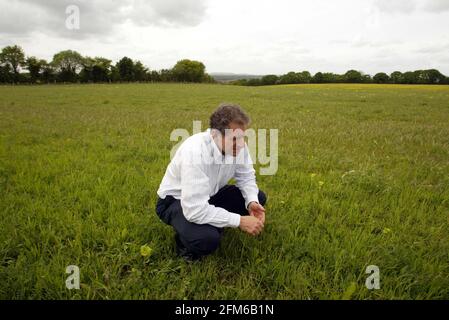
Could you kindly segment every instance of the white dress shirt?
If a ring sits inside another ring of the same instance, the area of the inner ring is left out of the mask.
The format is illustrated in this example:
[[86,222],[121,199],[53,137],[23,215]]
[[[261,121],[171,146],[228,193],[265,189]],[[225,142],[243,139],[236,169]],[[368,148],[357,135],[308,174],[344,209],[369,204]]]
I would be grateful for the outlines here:
[[235,179],[236,185],[242,193],[246,208],[251,201],[258,201],[258,194],[259,190],[256,183],[255,172],[251,158],[246,144],[235,157],[228,155],[224,156],[213,139],[210,128],[205,131],[198,133],[189,137],[181,144],[167,168],[157,193],[163,200],[168,194],[181,201],[181,205],[184,215],[188,221],[198,224],[209,224],[220,228],[227,227],[238,227],[240,223],[240,215],[215,206],[208,203],[209,199],[228,183],[231,178]]

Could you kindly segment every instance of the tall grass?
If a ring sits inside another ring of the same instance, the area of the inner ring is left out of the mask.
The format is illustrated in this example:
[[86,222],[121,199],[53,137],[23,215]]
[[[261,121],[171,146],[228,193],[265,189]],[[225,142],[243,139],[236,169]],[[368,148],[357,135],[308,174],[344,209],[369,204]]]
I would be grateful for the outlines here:
[[[297,85],[266,87],[244,87],[212,85],[153,84],[131,85],[72,85],[68,86],[0,87],[0,298],[9,299],[371,299],[449,299],[449,243],[448,239],[449,185],[449,86]],[[258,176],[258,184],[268,195],[266,228],[261,236],[253,238],[233,229],[227,230],[218,252],[199,263],[189,264],[174,256],[173,229],[160,222],[154,211],[156,192],[169,160],[169,153],[174,143],[168,137],[174,128],[192,129],[192,120],[201,120],[206,129],[210,112],[223,100],[241,104],[252,117],[253,128],[279,128],[279,170],[275,176]],[[68,290],[65,286],[67,265],[78,265],[81,271],[81,290]],[[380,267],[381,290],[368,290],[365,286],[367,265],[376,265]],[[153,249],[151,256],[143,257],[140,250],[143,244]]]

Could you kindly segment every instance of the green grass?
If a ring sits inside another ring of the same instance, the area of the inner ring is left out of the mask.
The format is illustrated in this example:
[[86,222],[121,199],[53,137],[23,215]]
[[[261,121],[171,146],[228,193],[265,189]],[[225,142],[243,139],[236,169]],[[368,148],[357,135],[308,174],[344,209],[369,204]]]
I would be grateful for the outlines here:
[[[449,86],[299,85],[264,87],[165,84],[122,85],[20,86],[0,88],[0,298],[7,299],[317,299],[449,299]],[[279,128],[279,170],[275,176],[258,176],[258,184],[268,195],[266,227],[261,237],[253,238],[235,229],[228,229],[216,254],[198,263],[188,264],[174,256],[173,230],[160,221],[154,211],[157,189],[167,166],[172,145],[169,136],[174,128],[187,128],[191,133],[193,120],[201,120],[205,130],[211,113],[222,100],[241,104],[253,118],[253,128]],[[81,269],[81,290],[70,290],[65,288],[66,266],[76,264]],[[380,266],[381,290],[368,290],[365,286],[367,265]],[[154,249],[150,257],[142,257],[139,250],[143,244]]]

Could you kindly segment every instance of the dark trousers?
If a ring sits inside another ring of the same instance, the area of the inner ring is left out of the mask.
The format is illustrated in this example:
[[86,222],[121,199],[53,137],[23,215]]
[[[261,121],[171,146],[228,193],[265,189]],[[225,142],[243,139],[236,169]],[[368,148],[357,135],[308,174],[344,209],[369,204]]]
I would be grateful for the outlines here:
[[[158,198],[156,208],[156,212],[161,220],[174,228],[177,233],[182,244],[191,252],[197,256],[204,256],[210,254],[216,250],[220,243],[223,229],[207,224],[197,224],[187,221],[184,215],[180,202],[171,196],[168,196],[164,199]],[[245,201],[240,190],[235,185],[226,185],[213,196],[209,199],[209,203],[217,207],[223,208],[231,212],[243,215],[248,215],[248,211],[245,207]],[[267,199],[265,194],[259,190],[258,198],[261,205],[265,205]]]

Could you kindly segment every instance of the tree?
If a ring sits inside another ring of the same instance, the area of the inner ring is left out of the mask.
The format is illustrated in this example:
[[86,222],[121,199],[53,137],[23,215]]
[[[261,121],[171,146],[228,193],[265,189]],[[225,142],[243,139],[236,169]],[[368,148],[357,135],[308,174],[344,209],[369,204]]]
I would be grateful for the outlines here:
[[42,64],[42,81],[49,83],[56,80],[55,77],[55,72],[51,64],[49,63],[45,60],[41,60]]
[[0,65],[0,83],[11,83],[13,79],[12,78],[12,74],[9,65]]
[[177,62],[175,66],[172,69],[172,73],[175,80],[181,82],[203,82],[205,78],[205,66],[202,62],[185,59]]
[[123,57],[120,61],[117,62],[116,66],[118,70],[120,81],[126,81],[131,82],[129,81],[134,81],[134,63],[131,59],[127,57]]
[[160,72],[160,81],[164,82],[168,82],[173,81],[175,80],[173,74],[171,70],[167,69],[162,69]]
[[81,82],[92,82],[92,72],[95,61],[93,58],[89,57],[84,57],[83,61],[82,62],[82,68],[79,74],[79,78]]
[[324,80],[328,83],[340,83],[344,82],[344,76],[342,75],[331,73],[325,73],[323,74]]
[[136,61],[134,64],[133,68],[134,80],[137,81],[145,81],[148,72],[148,68],[145,67],[140,61]]
[[75,51],[69,50],[65,50],[67,51],[62,51],[54,55],[53,59],[52,64],[58,74],[59,80],[65,82],[74,82],[78,79],[78,74],[85,62],[81,54]]
[[385,73],[377,73],[373,78],[374,82],[380,84],[388,83],[390,79],[390,77]]
[[326,73],[318,72],[311,78],[311,82],[314,83],[334,83],[343,82],[342,77],[342,76],[337,74],[331,73]]
[[230,81],[229,83],[233,85],[237,85],[244,86],[248,85],[248,80],[246,79],[237,79],[239,80]]
[[343,77],[344,81],[348,83],[359,83],[363,82],[364,79],[362,73],[358,71],[354,70],[350,70],[346,72]]
[[247,80],[246,85],[251,86],[258,86],[262,85],[261,79],[256,78],[252,78],[252,79]]
[[419,84],[426,84],[430,83],[429,80],[428,75],[425,70],[417,70],[413,72],[413,79],[414,83]]
[[12,80],[14,83],[19,81],[19,77],[20,67],[24,65],[25,61],[25,55],[22,48],[19,46],[15,45],[13,46],[8,46],[2,49],[0,53],[0,63],[4,66],[8,66],[8,70],[12,71]]
[[96,57],[95,60],[92,71],[92,78],[93,82],[107,82],[110,80],[111,66],[112,61],[108,59],[101,57]]
[[80,80],[83,82],[95,82],[93,83],[102,82],[109,82],[110,76],[111,60],[105,58],[99,57],[92,58],[86,57],[83,62],[83,68],[80,73]]
[[210,75],[206,73],[205,74],[203,80],[204,83],[216,83],[216,80]]
[[111,65],[110,78],[111,81],[114,82],[119,82],[120,80],[120,75],[119,70],[116,63],[116,65]]
[[323,83],[324,81],[323,73],[322,72],[318,72],[313,76],[311,81],[314,83]]
[[403,74],[403,83],[406,84],[416,84],[417,82],[417,76],[419,76],[419,74],[415,72],[408,71]]
[[300,83],[300,78],[298,74],[294,72],[289,72],[286,74],[282,75],[279,79],[279,83],[282,84],[295,84]]
[[368,74],[363,74],[362,72],[362,83],[373,83],[373,81],[372,77]]
[[446,79],[446,77],[436,69],[431,69],[429,70],[424,70],[424,72],[423,72],[427,81],[427,83],[432,84],[444,84]]
[[34,83],[38,82],[41,78],[41,71],[43,70],[43,66],[46,64],[46,60],[38,60],[36,57],[32,56],[26,59],[24,64],[25,68],[29,71],[30,80],[33,84]]
[[153,82],[160,82],[161,80],[160,74],[155,70],[154,70],[150,72],[149,73],[149,80]]
[[404,82],[403,75],[400,71],[394,71],[390,76],[390,81],[395,84],[402,84]]
[[307,71],[303,71],[298,74],[298,76],[300,83],[310,83],[312,79],[311,73]]
[[277,75],[266,75],[261,78],[261,84],[264,85],[275,85],[279,78]]

